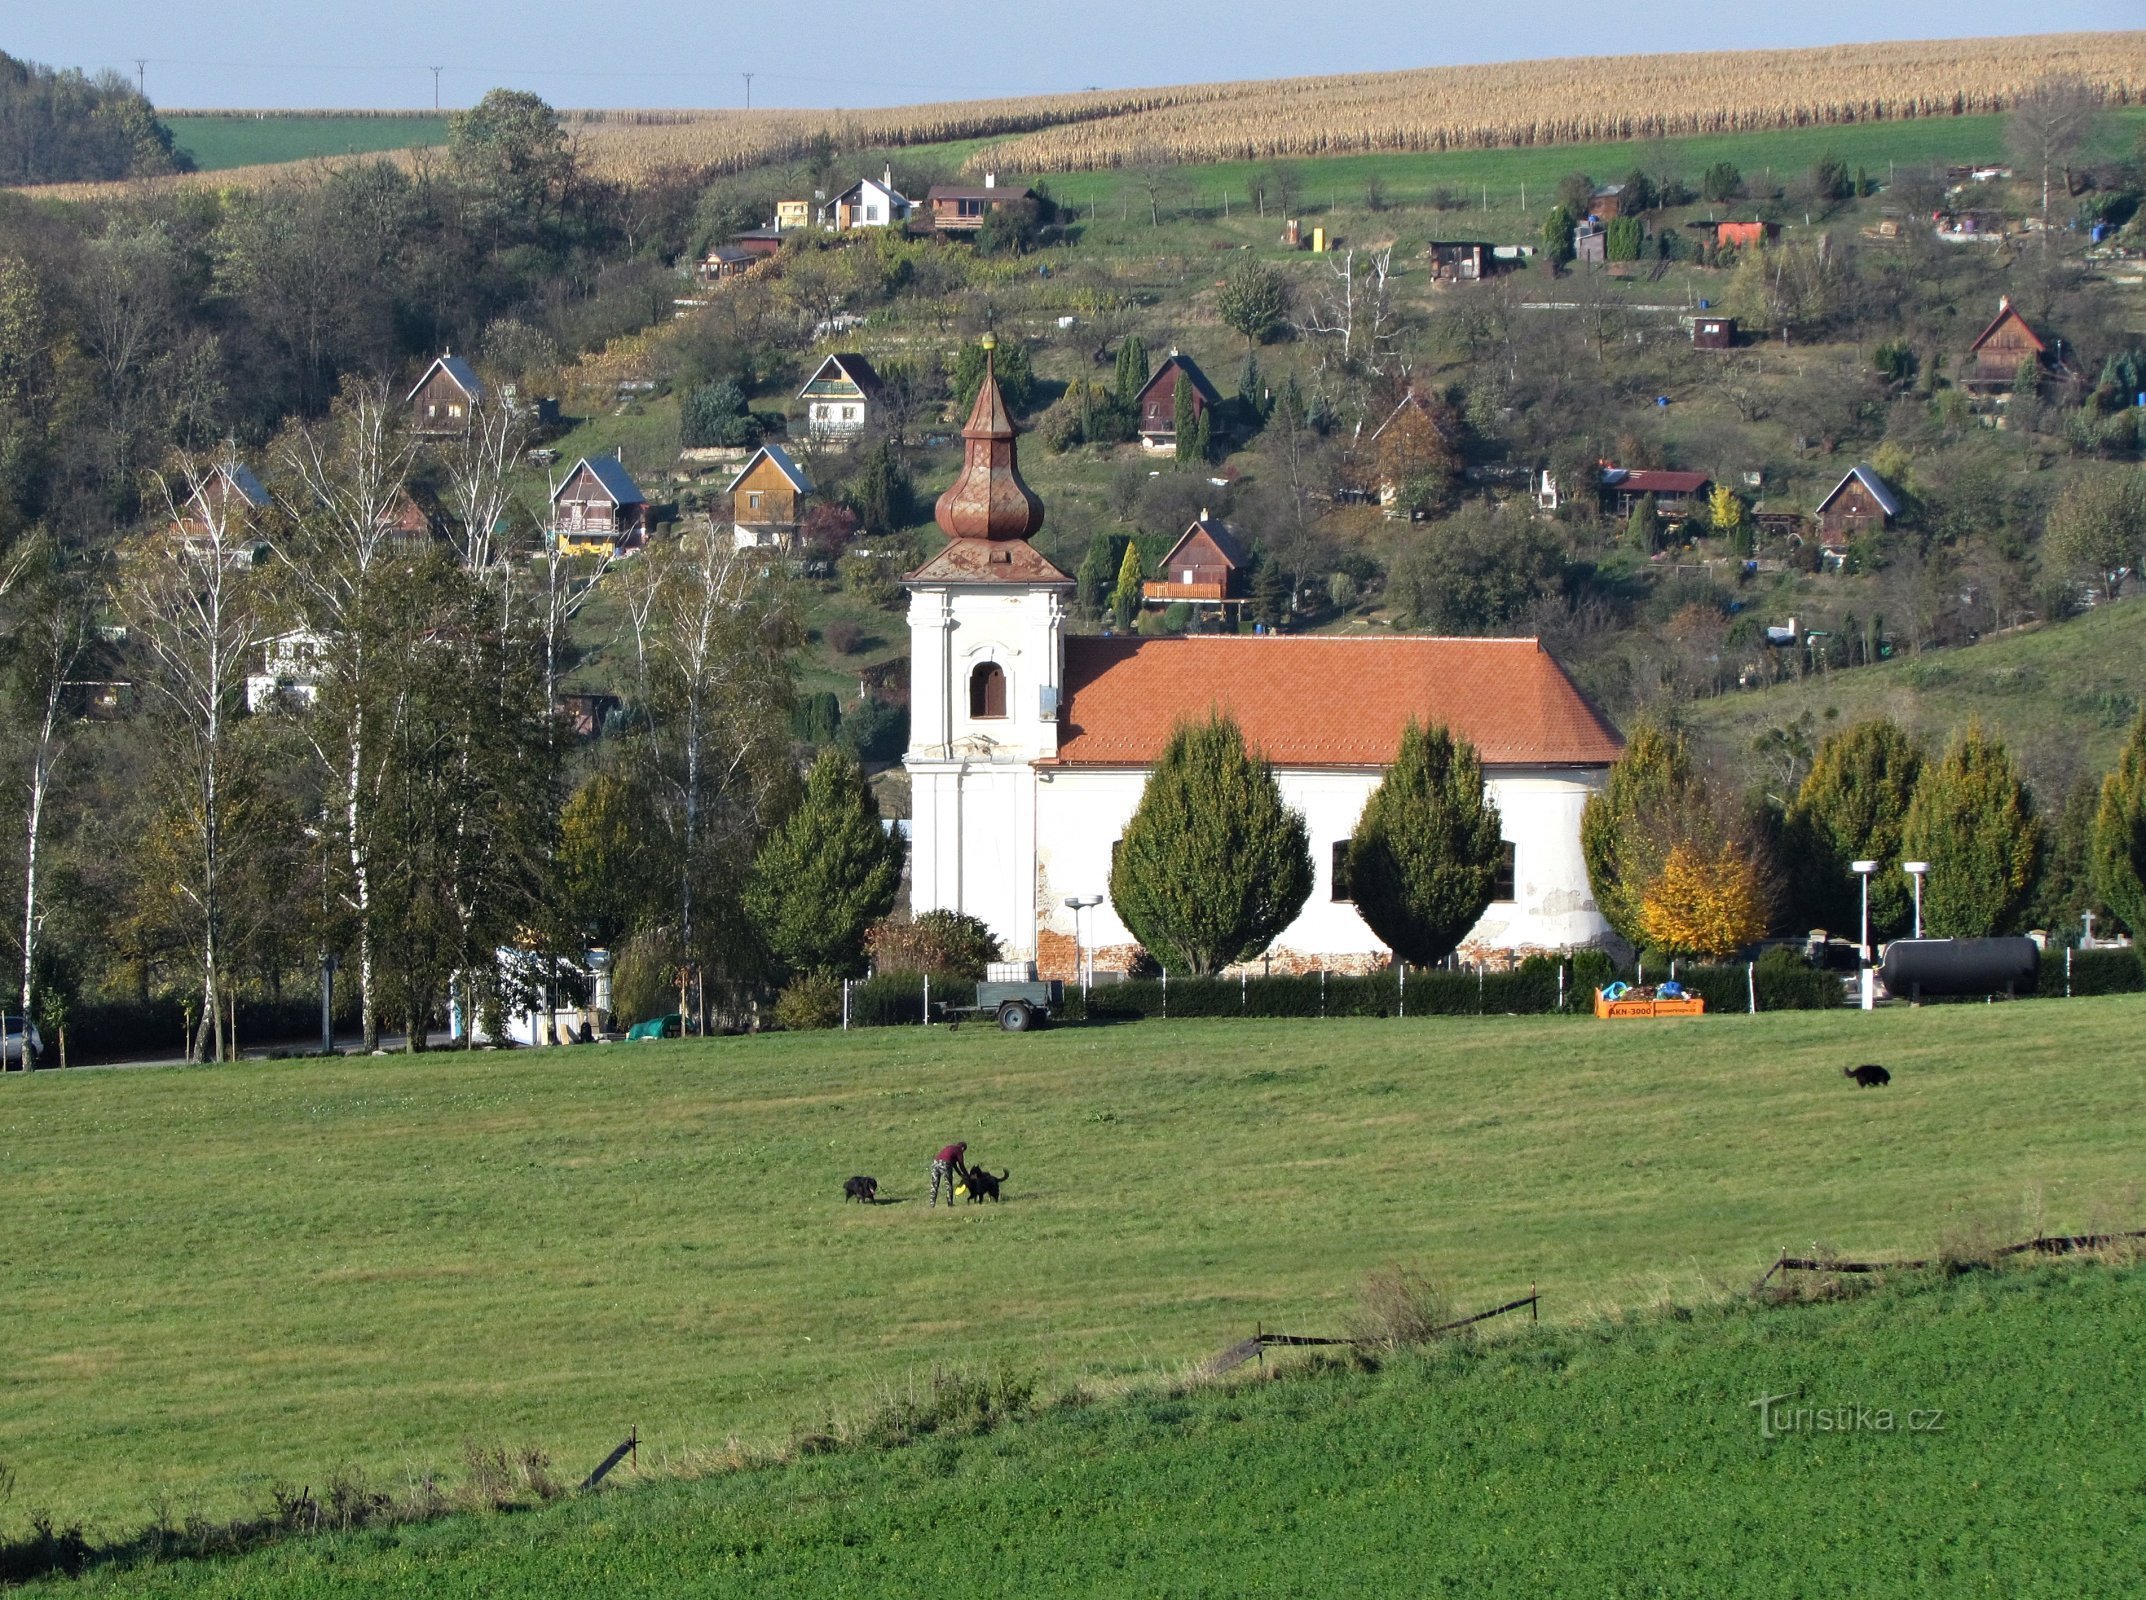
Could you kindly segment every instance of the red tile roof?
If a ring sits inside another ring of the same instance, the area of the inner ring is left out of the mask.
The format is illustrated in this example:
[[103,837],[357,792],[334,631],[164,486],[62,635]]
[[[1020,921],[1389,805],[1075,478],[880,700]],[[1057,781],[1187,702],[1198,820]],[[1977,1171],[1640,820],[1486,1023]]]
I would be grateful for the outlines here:
[[1176,724],[1219,708],[1235,716],[1251,745],[1278,766],[1383,766],[1391,760],[1408,720],[1444,725],[1474,743],[1486,765],[1607,765],[1622,752],[1622,738],[1535,639],[1214,635],[1175,639],[1067,638],[1059,762],[1076,765],[1148,766],[1158,758]]
[[1611,469],[1603,475],[1605,487],[1627,492],[1688,496],[1705,487],[1711,481],[1707,473],[1656,469]]

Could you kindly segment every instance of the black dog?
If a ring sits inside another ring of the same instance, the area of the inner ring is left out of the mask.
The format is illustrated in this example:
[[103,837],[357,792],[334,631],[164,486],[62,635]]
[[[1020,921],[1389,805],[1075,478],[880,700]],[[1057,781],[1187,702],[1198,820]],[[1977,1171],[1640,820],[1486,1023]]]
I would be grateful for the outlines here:
[[1863,1088],[1884,1086],[1890,1083],[1891,1075],[1882,1065],[1864,1064],[1852,1068],[1844,1067],[1842,1072]]
[[970,1203],[976,1203],[988,1198],[996,1202],[1000,1200],[1000,1185],[1010,1177],[1010,1169],[995,1176],[983,1168],[970,1168],[966,1182]]
[[853,1198],[864,1204],[876,1204],[876,1178],[868,1176],[852,1176],[845,1181],[844,1192],[845,1203]]

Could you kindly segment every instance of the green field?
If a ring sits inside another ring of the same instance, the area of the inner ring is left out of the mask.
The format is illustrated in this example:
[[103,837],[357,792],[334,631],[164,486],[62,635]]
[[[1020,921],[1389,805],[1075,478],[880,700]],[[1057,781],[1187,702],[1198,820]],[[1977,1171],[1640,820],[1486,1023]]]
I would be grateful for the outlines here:
[[2077,775],[2112,768],[2124,736],[2146,701],[2146,653],[2140,646],[2141,607],[2135,599],[2104,606],[2070,621],[1989,638],[1968,646],[1810,676],[1802,681],[1692,702],[1684,711],[1691,726],[1726,754],[1741,759],[1759,732],[1810,716],[1817,734],[1869,717],[1887,716],[1937,747],[1977,716],[2004,739],[2053,806]]
[[[1489,1304],[1540,1281],[1552,1321],[1745,1283],[1784,1245],[1920,1251],[1963,1217],[2070,1228],[2131,1215],[2146,1115],[2137,1043],[2146,1000],[2121,998],[1613,1026],[1575,1019],[1145,1023],[1013,1036],[897,1030],[527,1053],[43,1075],[0,1083],[0,1184],[15,1202],[0,1244],[0,1298],[17,1339],[0,1388],[0,1457],[18,1476],[14,1503],[122,1532],[158,1505],[216,1515],[259,1508],[275,1481],[316,1482],[341,1463],[388,1475],[457,1467],[466,1445],[535,1443],[569,1466],[593,1462],[635,1423],[658,1457],[850,1415],[936,1361],[1002,1365],[1050,1383],[1157,1378],[1266,1324],[1334,1332],[1369,1268],[1418,1261],[1465,1303]],[[1004,1206],[928,1212],[920,1184],[930,1151],[957,1136],[1010,1181]],[[898,1204],[844,1208],[838,1186],[849,1173],[875,1174]],[[1897,1082],[1881,1094],[1852,1090],[1839,1067],[1865,1058],[1889,1063]]]
[[2113,1595],[2135,1592],[2146,1549],[2136,1510],[2146,1468],[2138,1404],[2146,1367],[2137,1336],[2146,1269],[2072,1266],[1917,1281],[1842,1303],[1765,1309],[1708,1307],[1568,1330],[1515,1330],[1491,1343],[1230,1388],[1142,1394],[1103,1403],[1052,1402],[1008,1425],[959,1419],[899,1449],[870,1448],[566,1501],[517,1516],[466,1516],[423,1527],[298,1541],[236,1561],[180,1562],[37,1586],[35,1593],[284,1597],[376,1596],[908,1596],[944,1592],[1023,1596],[1600,1595],[1697,1596]]
[[[1359,206],[1373,176],[1384,185],[1391,203],[1417,203],[1438,189],[1450,190],[1465,207],[1453,213],[1456,236],[1468,236],[1461,223],[1487,186],[1492,210],[1514,208],[1522,184],[1545,198],[1530,203],[1539,218],[1560,177],[1585,170],[1602,182],[1616,181],[1642,160],[1652,168],[1660,151],[1668,169],[1692,181],[1714,161],[1730,161],[1752,182],[1788,183],[1829,153],[1884,182],[1889,166],[1992,164],[2006,159],[2002,116],[1967,116],[1773,130],[1659,141],[1425,152],[1382,152],[1280,163],[1267,160],[1168,169],[1169,205],[1188,199],[1219,210],[1226,189],[1235,208],[1245,206],[1251,180],[1286,165],[1298,176],[1307,210]],[[1086,207],[1123,201],[1135,214],[1146,206],[1139,175],[1118,171],[1048,174],[1042,180],[1059,201]],[[2106,159],[2127,152],[2146,127],[2146,111],[2129,108],[2106,112],[2096,121],[2096,153]],[[918,147],[912,154],[942,153],[951,162],[966,161],[989,141]]]
[[245,114],[166,115],[178,143],[204,172],[308,159],[321,156],[384,152],[445,143],[447,125],[445,117],[426,114],[361,116]]

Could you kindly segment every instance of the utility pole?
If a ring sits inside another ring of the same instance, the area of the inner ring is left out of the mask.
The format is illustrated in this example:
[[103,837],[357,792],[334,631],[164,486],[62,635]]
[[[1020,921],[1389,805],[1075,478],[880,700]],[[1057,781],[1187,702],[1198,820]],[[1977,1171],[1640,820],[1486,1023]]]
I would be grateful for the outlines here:
[[138,86],[138,94],[146,100],[145,81],[146,58],[136,58]]
[[751,109],[751,91],[752,79],[756,75],[752,72],[744,72],[740,74],[744,80],[745,96],[745,109]]
[[441,106],[440,80],[443,67],[439,66],[432,66],[428,68],[434,78],[434,106],[435,114],[439,113]]

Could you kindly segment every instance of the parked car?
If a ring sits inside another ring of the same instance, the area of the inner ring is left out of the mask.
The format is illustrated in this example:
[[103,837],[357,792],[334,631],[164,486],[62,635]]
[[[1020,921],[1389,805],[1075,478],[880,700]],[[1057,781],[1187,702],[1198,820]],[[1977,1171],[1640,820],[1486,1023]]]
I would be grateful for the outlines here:
[[[7,1016],[4,1025],[4,1044],[0,1044],[0,1065],[7,1070],[14,1070],[24,1065],[24,1018],[19,1016]],[[29,1023],[27,1030],[31,1058],[41,1057],[44,1049],[41,1037],[34,1023]]]

